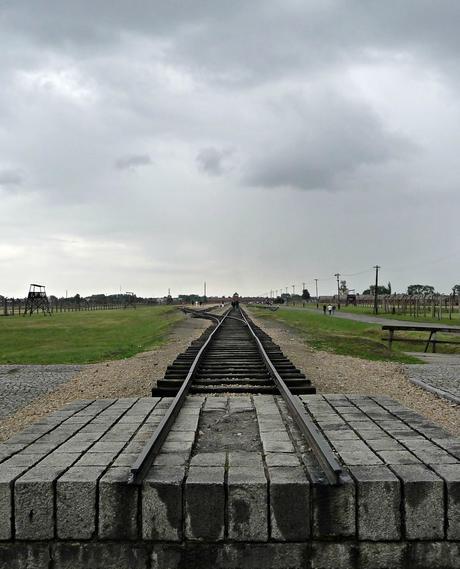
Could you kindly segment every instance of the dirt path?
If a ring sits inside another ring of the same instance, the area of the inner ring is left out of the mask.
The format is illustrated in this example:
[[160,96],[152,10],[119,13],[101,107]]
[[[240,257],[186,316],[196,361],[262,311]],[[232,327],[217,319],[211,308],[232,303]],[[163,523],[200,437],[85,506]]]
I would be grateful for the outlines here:
[[141,353],[131,358],[87,365],[71,380],[59,386],[52,392],[39,397],[19,410],[14,414],[0,422],[0,441],[4,441],[14,433],[24,428],[33,422],[73,401],[81,399],[115,398],[122,397],[141,397],[150,396],[152,386],[156,380],[163,377],[168,364],[195,339],[209,326],[211,321],[188,317],[177,324],[172,331],[169,340],[163,345],[153,350]]
[[283,350],[286,356],[309,377],[319,393],[347,393],[373,395],[387,395],[430,419],[455,435],[460,436],[460,406],[438,397],[416,386],[409,381],[405,367],[401,364],[390,362],[376,362],[314,350],[303,340],[297,331],[290,329],[279,322],[267,318],[258,319],[251,314],[253,321],[263,328]]

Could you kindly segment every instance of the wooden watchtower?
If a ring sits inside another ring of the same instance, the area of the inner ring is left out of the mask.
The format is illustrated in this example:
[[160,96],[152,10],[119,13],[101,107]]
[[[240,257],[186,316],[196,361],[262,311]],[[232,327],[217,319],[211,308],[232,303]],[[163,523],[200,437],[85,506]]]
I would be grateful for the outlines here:
[[123,308],[132,308],[136,309],[136,296],[134,292],[126,292],[124,296],[124,304]]
[[37,284],[30,284],[30,286],[24,312],[24,316],[27,314],[32,315],[36,310],[38,313],[41,309],[44,315],[51,315],[50,306],[48,298],[46,294],[45,286]]

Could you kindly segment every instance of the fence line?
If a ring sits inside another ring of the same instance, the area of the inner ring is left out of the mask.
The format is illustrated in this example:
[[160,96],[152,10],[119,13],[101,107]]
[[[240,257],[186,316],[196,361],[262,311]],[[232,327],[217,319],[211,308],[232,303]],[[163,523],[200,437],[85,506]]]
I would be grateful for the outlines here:
[[[49,304],[51,313],[64,312],[89,311],[98,310],[110,310],[134,308],[137,306],[152,306],[156,304],[152,302],[144,301],[128,304],[124,302],[115,302],[99,303],[88,301],[83,301],[77,302],[63,299],[55,301],[50,299]],[[3,298],[0,302],[0,316],[6,316],[23,315],[25,310],[26,303],[26,299]]]

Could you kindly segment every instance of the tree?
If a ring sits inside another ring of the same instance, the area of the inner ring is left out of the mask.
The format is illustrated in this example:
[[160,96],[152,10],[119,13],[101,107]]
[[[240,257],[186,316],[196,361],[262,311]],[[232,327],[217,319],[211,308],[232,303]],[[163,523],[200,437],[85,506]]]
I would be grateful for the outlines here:
[[341,280],[340,283],[339,289],[341,293],[345,294],[344,295],[348,292],[348,288],[347,285],[346,280]]
[[428,285],[412,284],[414,285],[409,285],[407,289],[407,294],[412,296],[413,295],[427,295],[434,294],[435,290],[434,286]]
[[[391,294],[391,288],[389,289],[383,285],[379,285],[377,291],[378,295],[384,295]],[[369,289],[364,290],[362,294],[365,295],[374,295],[375,289],[375,285],[370,285]]]
[[305,300],[309,300],[311,296],[308,290],[309,289],[303,289],[302,296],[303,299]]
[[460,296],[460,284],[457,284],[453,286],[452,290],[454,295]]
[[391,282],[388,282],[387,286],[388,294],[392,294],[392,289]]

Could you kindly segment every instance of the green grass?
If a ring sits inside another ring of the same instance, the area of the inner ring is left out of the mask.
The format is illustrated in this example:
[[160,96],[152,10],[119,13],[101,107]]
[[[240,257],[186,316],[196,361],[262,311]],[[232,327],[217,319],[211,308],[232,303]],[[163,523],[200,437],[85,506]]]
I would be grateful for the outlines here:
[[[382,334],[381,326],[326,316],[321,313],[317,314],[310,311],[299,309],[287,309],[281,308],[275,312],[271,312],[258,308],[250,310],[259,318],[281,321],[296,331],[315,349],[372,360],[389,361],[407,363],[421,363],[418,359],[403,353],[403,349],[409,349],[405,344],[394,345],[393,350],[389,350],[386,343],[381,340]],[[410,350],[415,351],[412,343]]]
[[175,307],[159,306],[157,307],[140,307],[136,309],[61,313],[56,313],[49,318],[37,313],[31,316],[0,317],[0,364],[81,364],[128,357],[159,345],[164,342],[173,324],[183,317]]

